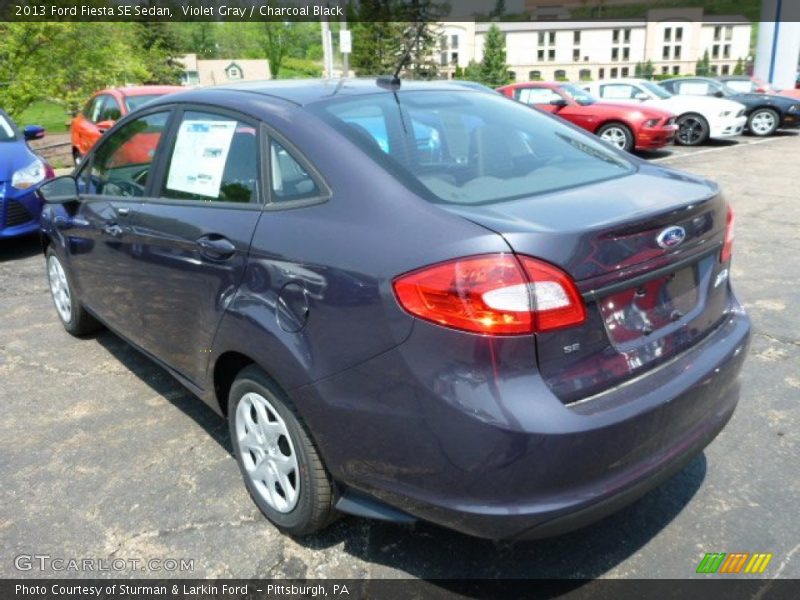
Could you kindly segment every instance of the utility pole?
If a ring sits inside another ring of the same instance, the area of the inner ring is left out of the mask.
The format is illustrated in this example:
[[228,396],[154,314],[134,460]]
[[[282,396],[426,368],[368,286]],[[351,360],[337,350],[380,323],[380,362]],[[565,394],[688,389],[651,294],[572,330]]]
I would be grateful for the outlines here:
[[352,51],[352,35],[348,28],[345,11],[343,9],[343,15],[340,20],[340,50],[342,54],[343,77],[349,77],[349,56]]
[[323,16],[321,19],[322,41],[325,78],[333,78],[333,60],[332,43],[330,27],[327,17]]

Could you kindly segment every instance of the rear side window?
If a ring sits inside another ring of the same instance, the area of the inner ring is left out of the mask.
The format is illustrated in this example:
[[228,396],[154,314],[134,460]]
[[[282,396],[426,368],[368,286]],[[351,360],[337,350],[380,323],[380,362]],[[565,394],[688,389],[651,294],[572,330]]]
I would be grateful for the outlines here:
[[270,143],[270,175],[273,201],[282,202],[312,198],[320,196],[320,191],[315,181],[285,147],[273,139]]
[[413,91],[334,99],[309,106],[310,110],[347,137],[403,183],[430,201],[463,205],[488,203],[524,197],[626,175],[634,171],[634,165],[599,139],[563,124],[557,120],[499,95],[460,90],[447,91]]
[[165,129],[169,113],[162,112],[148,115],[127,123],[103,142],[96,152],[92,161],[90,176],[90,183],[86,188],[85,193],[137,197],[144,195],[153,160],[154,155]]
[[160,196],[167,198],[205,202],[211,201],[241,203],[259,203],[259,183],[257,129],[251,125],[227,116],[201,112],[186,112],[182,117],[172,151],[168,160],[167,175]]

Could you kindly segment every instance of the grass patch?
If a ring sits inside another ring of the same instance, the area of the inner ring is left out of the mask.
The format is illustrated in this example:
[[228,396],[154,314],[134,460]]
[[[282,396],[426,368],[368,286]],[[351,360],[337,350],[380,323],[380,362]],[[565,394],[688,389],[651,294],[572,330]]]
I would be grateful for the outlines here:
[[43,100],[32,103],[26,110],[17,115],[12,116],[20,128],[32,124],[39,125],[45,128],[48,134],[63,133],[68,131],[67,122],[71,117],[65,110],[63,106],[50,101]]

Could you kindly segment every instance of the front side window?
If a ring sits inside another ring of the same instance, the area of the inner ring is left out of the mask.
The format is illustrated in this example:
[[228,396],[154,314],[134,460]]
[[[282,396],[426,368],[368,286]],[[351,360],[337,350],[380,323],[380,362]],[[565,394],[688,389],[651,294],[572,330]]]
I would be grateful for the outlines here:
[[597,100],[591,93],[574,85],[565,85],[560,88],[563,93],[570,97],[580,105],[587,106],[595,103]]
[[200,112],[185,112],[182,118],[168,162],[167,173],[160,196],[167,198],[204,202],[215,201],[241,203],[254,203],[259,201],[258,130],[251,125],[226,116]]
[[140,197],[144,195],[156,151],[165,129],[169,113],[162,112],[145,116],[127,123],[102,143],[92,158],[89,185],[85,187],[86,193],[107,195]]
[[116,121],[120,119],[122,115],[118,102],[113,96],[104,96],[102,102],[98,106],[95,122],[112,121]]
[[629,84],[605,84],[600,86],[600,95],[602,98],[617,99],[634,99],[636,94],[638,91],[635,87]]
[[[633,165],[596,138],[567,126],[550,117],[497,95],[464,91],[402,91],[396,94],[377,94],[366,97],[337,98],[308,106],[309,110],[349,139],[402,183],[430,201],[461,205],[482,204],[514,199],[627,175],[634,171]],[[375,115],[382,123],[367,131],[352,126],[352,115]],[[375,137],[376,130],[387,136],[382,145]]]
[[561,96],[558,93],[551,89],[542,87],[543,88],[519,88],[514,91],[515,97],[520,102],[531,105],[548,105],[553,101],[561,100]]

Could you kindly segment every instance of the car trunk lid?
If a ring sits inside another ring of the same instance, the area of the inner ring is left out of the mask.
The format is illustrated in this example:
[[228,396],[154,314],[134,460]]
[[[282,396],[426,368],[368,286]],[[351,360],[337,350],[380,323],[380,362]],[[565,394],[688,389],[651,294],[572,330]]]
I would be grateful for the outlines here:
[[631,378],[694,345],[720,321],[728,306],[727,267],[719,262],[719,250],[724,240],[727,208],[715,185],[704,179],[662,168],[642,166],[636,175],[525,199],[489,205],[453,208],[457,213],[502,235],[515,253],[533,256],[551,262],[572,276],[587,306],[587,320],[582,325],[536,335],[539,369],[552,389],[565,403],[581,400]]

